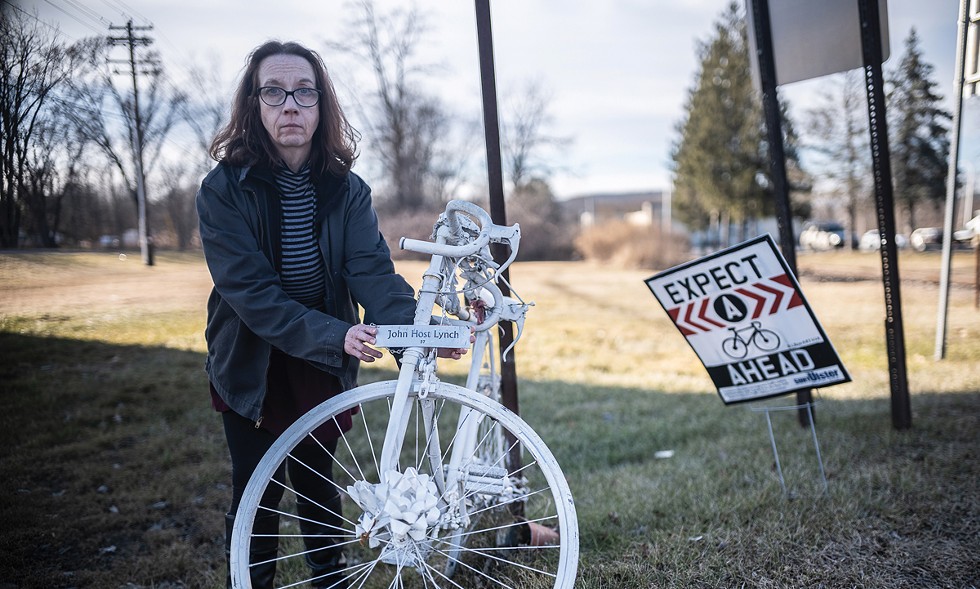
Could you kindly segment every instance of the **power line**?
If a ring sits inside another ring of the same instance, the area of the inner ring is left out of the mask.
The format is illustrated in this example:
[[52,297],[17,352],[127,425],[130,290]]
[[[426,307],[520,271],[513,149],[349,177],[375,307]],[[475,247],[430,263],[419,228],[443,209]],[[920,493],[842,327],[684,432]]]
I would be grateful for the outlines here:
[[98,21],[102,26],[109,26],[111,23],[94,10],[82,4],[76,0],[63,0],[67,3],[94,21]]
[[75,14],[70,12],[64,8],[56,4],[50,0],[45,0],[46,3],[63,13],[85,27],[100,35],[101,35],[102,31],[94,26],[84,21]]
[[[112,29],[112,23],[95,10],[82,4],[76,0],[63,0],[70,9],[78,12],[76,14],[50,0],[45,0],[45,2],[67,16],[89,29],[100,32],[82,19],[103,24]],[[98,107],[83,104],[60,97],[51,96],[53,101],[62,106],[93,115],[105,115],[119,121],[125,121],[131,118],[130,114],[108,110]],[[20,13],[45,26],[58,35],[62,35],[70,39],[77,40],[54,25],[25,10],[11,0],[0,0],[0,3],[7,4]],[[170,137],[166,137],[164,142],[183,154],[190,154],[196,147],[189,147],[187,143],[179,143]],[[168,75],[161,75],[161,82],[167,86],[170,91],[176,94],[182,92]],[[106,0],[102,3],[113,9],[128,10],[128,6],[121,2],[117,2],[115,7]],[[181,48],[165,37],[164,39],[176,52],[183,52]],[[122,16],[129,18],[129,14],[122,12]],[[144,70],[140,69],[137,73],[148,73]],[[149,62],[155,66],[157,62]],[[124,27],[113,27],[119,29]]]
[[[138,72],[143,74],[154,73],[160,75],[160,81],[175,95],[183,93],[182,89],[178,88],[171,78],[167,75],[160,64],[157,60],[144,60],[142,62],[148,63],[154,66],[154,71],[140,70]],[[187,154],[191,152],[191,148],[177,143],[169,137],[165,137],[164,141],[181,152]],[[149,46],[154,40],[145,37],[136,40],[145,46]],[[134,29],[148,30],[155,29],[151,23],[143,27],[134,27]],[[179,47],[170,41],[164,35],[164,40],[168,42],[176,51],[182,51]],[[128,39],[116,38],[116,44],[124,44]],[[120,1],[115,3],[126,10],[129,7]],[[114,27],[110,25],[109,29],[115,29],[120,30],[126,27]],[[103,4],[110,5],[107,0],[103,0]]]
[[181,47],[172,41],[170,39],[167,35],[163,33],[158,31],[157,34],[168,46],[176,52],[179,53],[182,59],[189,63],[193,61],[192,60],[189,54],[185,53],[185,49]]
[[149,25],[151,21],[120,0],[102,0],[105,5],[115,10],[118,10],[123,17],[128,20],[133,16],[137,17],[141,21],[146,24]]
[[118,11],[120,17],[124,20],[127,20],[132,17],[124,11],[120,9],[116,6],[109,4],[106,0],[102,0],[103,4],[114,12]]
[[36,14],[29,13],[16,4],[15,4],[10,0],[1,0],[5,3],[24,15],[47,27],[57,34],[67,36],[67,35],[56,26],[39,18]]

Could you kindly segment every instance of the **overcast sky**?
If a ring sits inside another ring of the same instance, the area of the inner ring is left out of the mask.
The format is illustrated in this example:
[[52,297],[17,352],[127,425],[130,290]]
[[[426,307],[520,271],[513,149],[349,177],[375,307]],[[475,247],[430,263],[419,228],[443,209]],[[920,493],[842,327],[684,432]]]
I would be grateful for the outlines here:
[[[552,134],[573,139],[558,160],[565,170],[552,179],[557,196],[567,197],[585,193],[660,189],[669,186],[669,153],[697,67],[696,45],[710,36],[713,24],[724,11],[729,0],[609,0],[586,2],[562,0],[500,0],[491,2],[498,93],[502,96],[536,80],[551,96]],[[237,78],[247,52],[268,38],[295,39],[321,51],[330,68],[334,60],[324,41],[343,41],[347,4],[342,0],[269,0],[245,3],[232,0],[23,0],[18,5],[57,25],[70,39],[106,33],[109,24],[123,25],[130,16],[137,25],[153,24],[152,36],[170,74],[176,79],[187,64],[216,58],[229,87]],[[429,17],[430,32],[421,48],[428,62],[442,67],[431,79],[457,113],[480,122],[482,112],[474,3],[466,0],[418,0],[413,4]],[[926,61],[935,67],[934,77],[951,110],[959,0],[888,0],[891,57],[885,67],[895,67],[911,27],[916,27]],[[780,97],[789,100],[797,117],[821,79],[783,86]],[[335,81],[342,93],[357,93],[352,73],[335,71]],[[380,13],[389,7],[410,5],[402,0],[375,0]],[[963,159],[978,162],[978,149],[964,150]],[[975,98],[968,103],[970,113],[978,111]]]

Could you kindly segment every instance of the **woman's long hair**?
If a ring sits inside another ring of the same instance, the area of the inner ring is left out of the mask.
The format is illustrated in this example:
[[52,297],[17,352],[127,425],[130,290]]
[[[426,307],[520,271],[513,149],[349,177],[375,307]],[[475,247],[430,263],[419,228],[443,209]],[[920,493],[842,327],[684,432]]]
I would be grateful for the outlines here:
[[311,64],[315,74],[317,87],[322,93],[319,103],[319,124],[312,137],[311,169],[315,174],[329,172],[341,177],[349,171],[357,157],[356,144],[359,137],[355,129],[351,126],[338,102],[334,88],[321,57],[315,52],[298,43],[270,40],[253,50],[248,57],[242,77],[235,94],[229,123],[217,133],[211,144],[209,152],[212,158],[238,166],[263,165],[274,167],[281,160],[261,120],[260,105],[257,90],[259,86],[258,72],[260,64],[266,57],[283,54],[300,56]]

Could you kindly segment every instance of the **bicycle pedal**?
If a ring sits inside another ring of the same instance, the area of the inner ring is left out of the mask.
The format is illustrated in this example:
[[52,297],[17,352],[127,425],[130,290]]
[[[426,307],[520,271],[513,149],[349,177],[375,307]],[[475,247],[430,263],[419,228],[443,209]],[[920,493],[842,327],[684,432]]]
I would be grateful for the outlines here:
[[494,377],[487,374],[481,374],[478,378],[476,386],[477,391],[486,396],[491,396],[493,392],[499,389],[500,379],[499,377]]
[[506,468],[500,467],[490,466],[479,464],[471,464],[467,466],[464,478],[464,491],[469,494],[476,493],[484,494],[501,495],[509,485]]

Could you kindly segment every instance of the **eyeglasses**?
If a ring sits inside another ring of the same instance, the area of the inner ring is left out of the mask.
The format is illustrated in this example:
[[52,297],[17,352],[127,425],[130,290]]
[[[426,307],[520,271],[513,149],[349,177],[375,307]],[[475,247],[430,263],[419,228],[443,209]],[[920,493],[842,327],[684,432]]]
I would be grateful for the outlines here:
[[275,107],[283,105],[289,96],[293,96],[295,103],[302,107],[311,107],[316,106],[320,99],[321,91],[313,88],[298,88],[289,92],[281,87],[269,86],[258,88],[258,95],[265,104],[271,107]]

